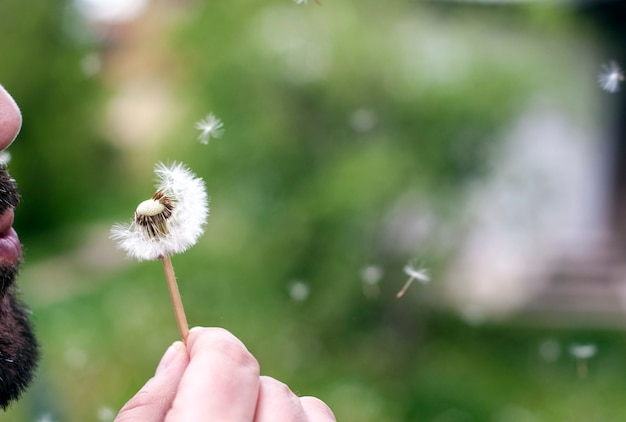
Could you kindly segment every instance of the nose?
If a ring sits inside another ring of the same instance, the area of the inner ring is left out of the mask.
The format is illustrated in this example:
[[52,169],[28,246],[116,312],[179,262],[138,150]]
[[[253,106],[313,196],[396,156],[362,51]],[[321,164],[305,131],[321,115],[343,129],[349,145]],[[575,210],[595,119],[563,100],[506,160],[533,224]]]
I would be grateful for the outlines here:
[[0,151],[6,149],[13,141],[17,135],[21,127],[22,119],[21,114],[17,105],[13,99],[4,88],[0,85]]

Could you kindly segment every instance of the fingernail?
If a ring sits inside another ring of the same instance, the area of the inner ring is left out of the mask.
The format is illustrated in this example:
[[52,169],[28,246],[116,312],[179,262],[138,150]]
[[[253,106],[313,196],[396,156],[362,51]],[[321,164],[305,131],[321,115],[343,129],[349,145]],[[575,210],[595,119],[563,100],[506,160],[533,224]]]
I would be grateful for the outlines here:
[[167,349],[161,360],[158,365],[156,370],[155,375],[158,375],[164,371],[172,362],[175,358],[182,346],[182,342],[176,341]]

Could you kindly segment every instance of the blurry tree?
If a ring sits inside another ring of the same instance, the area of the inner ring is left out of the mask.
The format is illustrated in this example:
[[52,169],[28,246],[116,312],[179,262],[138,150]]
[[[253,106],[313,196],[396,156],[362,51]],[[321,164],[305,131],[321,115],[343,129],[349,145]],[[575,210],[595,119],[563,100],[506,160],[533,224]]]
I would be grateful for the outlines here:
[[92,218],[104,201],[99,199],[114,183],[111,167],[113,151],[103,140],[97,130],[101,115],[102,93],[98,80],[87,72],[84,67],[86,57],[93,46],[90,41],[75,30],[79,22],[70,1],[8,0],[0,2],[0,25],[3,29],[3,35],[0,39],[0,49],[3,63],[0,69],[0,81],[16,99],[23,113],[23,126],[17,142],[10,149],[13,158],[9,168],[19,185],[24,199],[15,223],[23,239],[38,234],[50,233],[81,220]]
[[[323,309],[318,316],[336,327],[338,315],[325,311],[335,309],[342,321],[351,321],[351,310],[336,305],[360,292],[359,270],[372,261],[389,268],[401,268],[401,264],[415,255],[434,258],[432,239],[410,239],[403,248],[401,239],[388,240],[389,214],[408,196],[416,205],[408,211],[412,220],[430,212],[441,218],[430,229],[442,227],[446,215],[459,217],[458,202],[465,186],[489,170],[491,149],[497,146],[499,132],[529,100],[538,70],[530,71],[525,32],[513,33],[504,30],[507,21],[517,26],[534,18],[521,6],[508,18],[493,8],[475,11],[472,19],[467,18],[468,9],[400,2],[382,5],[375,1],[329,7],[296,7],[287,1],[252,6],[244,1],[202,2],[183,22],[175,46],[182,56],[184,98],[189,98],[197,118],[212,110],[225,121],[226,132],[223,139],[213,141],[203,153],[192,143],[171,142],[165,149],[168,156],[188,156],[189,163],[207,179],[216,209],[234,209],[250,230],[250,245],[261,246],[244,254],[264,263],[264,278],[281,289],[285,279],[302,276],[324,292],[314,300]],[[176,138],[192,135],[191,129],[181,129]]]

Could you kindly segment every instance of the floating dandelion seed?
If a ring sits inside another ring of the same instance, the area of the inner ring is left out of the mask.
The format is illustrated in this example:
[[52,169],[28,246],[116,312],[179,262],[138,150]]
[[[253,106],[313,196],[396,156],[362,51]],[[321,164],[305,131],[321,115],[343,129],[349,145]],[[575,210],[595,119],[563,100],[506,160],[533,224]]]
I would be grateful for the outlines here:
[[140,261],[158,259],[162,261],[181,337],[185,341],[188,334],[188,327],[170,256],[184,251],[195,244],[202,233],[208,214],[208,200],[203,180],[197,177],[181,163],[175,163],[169,166],[159,162],[154,168],[158,181],[154,195],[149,199],[140,203],[135,212],[133,221],[126,224],[115,224],[111,230],[111,236],[128,255]]
[[211,137],[218,138],[222,135],[224,130],[222,121],[213,114],[211,113],[205,118],[198,121],[195,126],[200,132],[198,139],[202,144],[208,144]]
[[116,415],[115,416],[115,412],[111,407],[105,406],[101,406],[101,407],[97,409],[97,417],[100,422],[108,422],[113,421]]
[[417,268],[412,265],[414,264],[408,263],[404,268],[404,272],[410,277],[396,296],[397,298],[401,298],[412,283],[416,279],[423,283],[426,283],[430,281],[430,278],[428,274],[428,270],[424,268]]
[[379,283],[383,276],[383,270],[379,266],[373,265],[369,265],[362,269],[361,274],[361,278],[363,283],[367,285],[375,285]]
[[55,422],[55,420],[51,414],[49,413],[44,413],[38,417],[37,422]]
[[612,61],[607,64],[603,64],[601,67],[601,71],[598,77],[598,81],[602,89],[612,93],[619,91],[621,83],[624,81],[625,77],[623,72],[619,66],[615,61]]
[[380,288],[379,284],[383,277],[383,270],[379,266],[375,265],[369,265],[362,269],[361,273],[362,287],[364,295],[369,298],[374,298],[380,295]]
[[307,299],[310,293],[310,288],[309,284],[304,281],[300,280],[294,280],[289,286],[289,294],[292,299],[298,302],[301,302]]
[[[308,0],[294,0],[296,4],[307,4],[308,2]],[[320,0],[314,0],[315,3],[319,5],[321,5],[321,4]]]
[[569,350],[571,355],[576,359],[577,363],[577,372],[580,378],[586,378],[588,371],[587,360],[595,356],[597,352],[597,347],[593,344],[573,344]]
[[558,360],[561,354],[561,346],[559,342],[554,339],[550,338],[543,341],[539,346],[539,354],[541,358],[547,362],[554,362]]
[[4,165],[4,166],[8,165],[11,160],[11,154],[7,151],[1,151],[0,154],[0,165]]

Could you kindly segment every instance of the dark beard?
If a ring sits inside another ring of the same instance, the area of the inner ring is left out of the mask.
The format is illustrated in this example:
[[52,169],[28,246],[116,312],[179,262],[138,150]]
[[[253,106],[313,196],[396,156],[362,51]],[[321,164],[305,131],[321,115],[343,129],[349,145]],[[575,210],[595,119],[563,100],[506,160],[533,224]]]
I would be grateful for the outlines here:
[[17,186],[15,181],[9,174],[5,166],[0,166],[0,215],[4,213],[8,208],[13,207],[17,207],[20,201],[20,197]]
[[[30,322],[27,317],[28,312],[17,298],[17,290],[15,282],[18,273],[19,263],[0,265],[0,408],[4,409],[24,392],[33,377],[39,357],[39,348]],[[16,184],[4,167],[0,167],[0,215],[5,212],[8,208],[17,206],[20,199]]]
[[[27,317],[27,312],[16,297],[16,290],[13,283],[6,292],[0,303],[0,407],[4,409],[14,400],[18,399],[22,392],[26,389],[32,378],[38,361],[38,345],[30,322]],[[10,279],[15,280],[18,268],[18,263],[10,266],[0,268],[0,279],[4,282]]]

